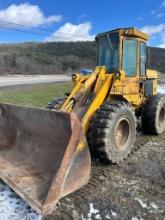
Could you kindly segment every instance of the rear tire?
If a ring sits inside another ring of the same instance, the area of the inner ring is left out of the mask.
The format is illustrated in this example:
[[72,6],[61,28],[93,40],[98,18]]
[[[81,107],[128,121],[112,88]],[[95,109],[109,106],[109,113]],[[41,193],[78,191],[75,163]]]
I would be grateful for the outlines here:
[[136,120],[135,115],[131,108],[129,104],[123,101],[114,101],[109,103],[105,103],[96,113],[91,124],[90,130],[88,136],[88,141],[92,152],[95,156],[99,157],[101,161],[106,162],[119,163],[128,157],[131,152],[132,148],[133,148],[136,135]]
[[151,97],[147,100],[142,112],[142,124],[143,132],[147,134],[157,135],[162,133],[165,132],[165,96],[161,95],[157,95]]

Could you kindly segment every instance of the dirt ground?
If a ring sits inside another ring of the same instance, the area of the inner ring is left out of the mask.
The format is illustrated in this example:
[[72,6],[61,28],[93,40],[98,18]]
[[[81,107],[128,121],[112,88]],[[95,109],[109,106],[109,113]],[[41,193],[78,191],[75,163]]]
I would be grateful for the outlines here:
[[136,150],[124,163],[117,165],[104,165],[96,161],[92,161],[92,170],[90,182],[85,187],[70,195],[64,198],[58,203],[57,208],[53,214],[45,217],[40,216],[36,213],[20,198],[6,185],[0,182],[0,219],[4,220],[84,220],[104,220],[108,219],[131,220],[165,220],[165,134],[158,136],[146,136],[138,134],[136,144],[135,143]]
[[92,175],[89,184],[82,189],[63,199],[59,202],[56,214],[50,215],[44,218],[46,220],[67,219],[65,220],[76,219],[80,219],[84,220],[89,219],[109,219],[140,220],[145,219],[154,220],[159,219],[157,220],[165,219],[165,142],[165,136],[164,134],[158,137],[141,135],[138,137],[135,145],[137,150],[123,163],[119,165],[103,165],[96,161],[93,162],[92,167]]

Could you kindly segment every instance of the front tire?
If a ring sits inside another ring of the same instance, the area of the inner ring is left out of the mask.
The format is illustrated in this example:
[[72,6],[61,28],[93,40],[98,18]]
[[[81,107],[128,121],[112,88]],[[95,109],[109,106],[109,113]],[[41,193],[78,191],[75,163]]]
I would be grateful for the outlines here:
[[135,115],[129,104],[123,101],[112,101],[112,102],[104,104],[96,113],[91,124],[90,131],[88,137],[88,141],[92,152],[99,157],[101,161],[106,162],[119,163],[126,159],[131,152],[132,148],[133,148],[136,135],[136,120]]
[[148,99],[145,104],[142,113],[142,124],[143,132],[147,134],[158,135],[163,133],[164,131],[165,133],[165,96],[161,95],[157,95],[149,98]]

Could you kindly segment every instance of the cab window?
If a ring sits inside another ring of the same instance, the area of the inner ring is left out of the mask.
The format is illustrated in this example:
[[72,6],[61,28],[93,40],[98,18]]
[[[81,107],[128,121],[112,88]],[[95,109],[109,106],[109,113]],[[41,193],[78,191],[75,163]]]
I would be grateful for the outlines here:
[[133,76],[136,76],[137,72],[137,50],[138,42],[137,40],[129,39],[124,39],[123,42],[123,59],[122,68],[125,72],[127,74],[125,75],[129,77]]
[[106,34],[98,39],[98,65],[101,66],[105,65],[107,70],[107,72],[113,72],[118,71],[118,54],[119,38],[118,34]]
[[140,74],[141,76],[145,76],[146,70],[146,43],[142,42],[140,42]]

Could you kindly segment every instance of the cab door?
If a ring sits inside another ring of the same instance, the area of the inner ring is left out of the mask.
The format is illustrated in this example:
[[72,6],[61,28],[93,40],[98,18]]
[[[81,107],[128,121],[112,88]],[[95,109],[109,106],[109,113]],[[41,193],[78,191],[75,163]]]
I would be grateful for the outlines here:
[[155,78],[151,76],[148,76],[146,68],[146,64],[147,60],[146,55],[147,54],[146,51],[146,43],[144,42],[140,42],[140,88],[143,88],[144,92],[144,95],[147,97],[152,96],[154,93],[154,91],[156,83],[153,82],[155,82]]
[[140,69],[139,67],[140,73],[140,78],[145,78],[146,76],[146,60],[147,62],[146,55],[146,43],[144,42],[139,42],[140,44]]
[[138,94],[139,90],[139,85],[138,60],[138,40],[136,39],[128,38],[124,38],[123,40],[123,44],[122,65],[122,70],[124,70],[126,75],[126,79],[123,84],[123,95],[127,95]]

